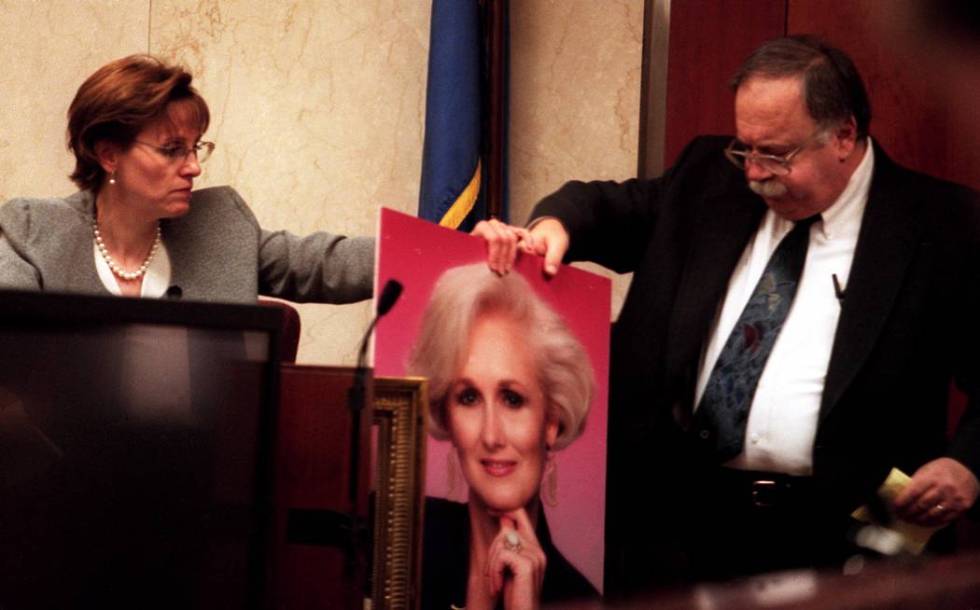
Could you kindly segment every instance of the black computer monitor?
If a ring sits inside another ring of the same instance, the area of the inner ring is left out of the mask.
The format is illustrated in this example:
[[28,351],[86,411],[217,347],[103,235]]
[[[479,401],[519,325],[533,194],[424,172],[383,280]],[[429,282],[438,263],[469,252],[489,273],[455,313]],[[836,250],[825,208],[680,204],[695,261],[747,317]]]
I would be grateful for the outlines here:
[[273,440],[278,391],[279,312],[262,307],[0,291],[0,608],[7,610],[50,608],[263,608],[269,604]]

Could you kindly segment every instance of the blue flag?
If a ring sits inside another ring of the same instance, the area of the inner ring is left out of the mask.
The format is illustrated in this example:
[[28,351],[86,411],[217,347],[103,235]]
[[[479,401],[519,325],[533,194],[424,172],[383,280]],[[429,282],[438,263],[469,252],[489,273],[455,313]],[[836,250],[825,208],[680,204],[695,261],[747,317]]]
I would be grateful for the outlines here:
[[484,160],[483,126],[486,54],[486,47],[481,20],[481,7],[478,0],[433,0],[432,8],[421,185],[418,216],[447,227],[468,230],[486,215],[486,168]]

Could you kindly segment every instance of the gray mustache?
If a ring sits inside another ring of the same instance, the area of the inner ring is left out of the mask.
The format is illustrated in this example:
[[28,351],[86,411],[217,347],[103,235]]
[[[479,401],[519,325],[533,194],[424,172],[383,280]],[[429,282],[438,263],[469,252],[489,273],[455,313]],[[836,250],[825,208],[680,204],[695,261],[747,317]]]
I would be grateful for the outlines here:
[[748,184],[750,189],[755,193],[763,197],[771,197],[769,198],[781,197],[787,193],[787,187],[783,184],[777,181],[771,179],[763,181],[750,180]]

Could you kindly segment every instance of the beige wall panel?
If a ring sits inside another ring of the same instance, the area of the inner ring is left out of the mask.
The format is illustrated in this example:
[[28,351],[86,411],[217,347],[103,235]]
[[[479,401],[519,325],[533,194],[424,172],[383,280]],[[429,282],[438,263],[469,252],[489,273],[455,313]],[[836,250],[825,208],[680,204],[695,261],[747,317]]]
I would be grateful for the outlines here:
[[65,147],[66,112],[77,88],[88,74],[107,61],[126,54],[146,51],[149,0],[106,1],[102,0],[0,0],[0,66],[0,89],[3,98],[0,116],[0,201],[19,196],[40,196],[67,195],[77,190],[67,177],[73,168],[73,161]]
[[[383,205],[414,213],[419,185],[428,26],[428,3],[379,0],[236,2],[181,0],[153,4],[151,43],[154,53],[183,62],[193,70],[198,86],[213,111],[213,122],[207,136],[219,145],[199,183],[203,185],[233,185],[250,204],[264,227],[304,234],[318,230],[360,235],[374,233],[377,207]],[[318,363],[353,363],[360,335],[369,322],[370,306],[363,304],[347,306],[302,305],[303,332],[299,360]]]
[[[625,179],[636,176],[637,163],[643,16],[643,0],[533,0],[511,2],[511,103],[510,156],[511,218],[514,223],[523,223],[538,200],[571,179]],[[614,278],[614,313],[618,313],[630,277],[606,273]],[[593,272],[599,269],[593,265],[587,266]]]

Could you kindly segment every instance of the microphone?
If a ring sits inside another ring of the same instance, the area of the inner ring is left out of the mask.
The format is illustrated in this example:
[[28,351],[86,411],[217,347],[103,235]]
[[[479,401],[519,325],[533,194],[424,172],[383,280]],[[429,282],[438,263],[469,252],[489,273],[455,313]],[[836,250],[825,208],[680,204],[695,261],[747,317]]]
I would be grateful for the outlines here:
[[170,285],[167,289],[164,295],[165,298],[173,300],[180,300],[182,297],[182,288],[177,285]]
[[366,359],[367,349],[370,337],[379,320],[391,310],[399,298],[403,290],[403,286],[398,280],[389,279],[385,284],[377,301],[376,312],[363,337],[361,342],[352,384],[348,391],[348,406],[352,416],[351,471],[349,490],[352,505],[356,505],[357,491],[357,477],[359,457],[360,413],[364,408],[366,388],[365,381],[367,372]]
[[355,413],[364,407],[364,380],[367,368],[366,363],[367,349],[371,335],[379,320],[391,310],[401,295],[404,286],[397,280],[389,279],[384,286],[377,302],[376,312],[361,341],[354,376],[354,386],[349,390],[348,402],[350,409]]
[[376,312],[362,339],[351,386],[348,390],[348,406],[351,416],[351,433],[349,463],[350,467],[348,472],[350,513],[340,520],[349,535],[349,543],[345,565],[348,570],[353,570],[358,561],[358,540],[365,527],[357,516],[359,477],[361,416],[365,403],[367,366],[366,361],[367,346],[371,335],[379,320],[391,310],[402,293],[403,285],[395,279],[389,279],[385,284],[377,300]]
[[375,322],[382,316],[386,315],[393,307],[399,298],[403,290],[403,285],[398,281],[394,279],[389,279],[386,283],[378,300]]

